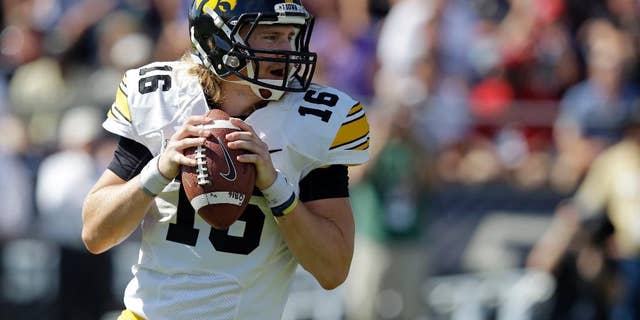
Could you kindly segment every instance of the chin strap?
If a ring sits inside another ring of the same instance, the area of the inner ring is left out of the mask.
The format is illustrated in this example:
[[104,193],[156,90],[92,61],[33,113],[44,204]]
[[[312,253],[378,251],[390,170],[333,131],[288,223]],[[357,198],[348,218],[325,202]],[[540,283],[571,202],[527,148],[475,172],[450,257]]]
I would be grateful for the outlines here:
[[[225,81],[249,86],[254,94],[260,98],[266,100],[275,101],[281,99],[285,91],[266,88],[255,84],[245,80],[229,80],[224,77],[219,76],[215,70],[206,58],[203,59],[200,55],[191,53],[191,56],[194,61],[195,62],[203,65],[213,72],[217,76],[222,80]],[[260,81],[271,84],[276,85],[280,84],[282,80],[264,79],[260,79]]]
[[[254,94],[255,94],[259,97],[264,100],[269,100],[273,101],[278,100],[282,97],[285,92],[286,91],[265,88],[261,86],[251,83],[247,81],[242,81],[246,84],[249,85]],[[260,81],[272,84],[278,84],[283,81],[278,80],[260,79]]]
[[[229,80],[224,77],[219,77],[224,81],[230,82],[243,85],[249,86],[255,95],[263,100],[276,101],[281,99],[285,92],[286,91],[265,88],[245,80]],[[259,80],[268,83],[278,84],[282,82],[280,80],[262,79]]]

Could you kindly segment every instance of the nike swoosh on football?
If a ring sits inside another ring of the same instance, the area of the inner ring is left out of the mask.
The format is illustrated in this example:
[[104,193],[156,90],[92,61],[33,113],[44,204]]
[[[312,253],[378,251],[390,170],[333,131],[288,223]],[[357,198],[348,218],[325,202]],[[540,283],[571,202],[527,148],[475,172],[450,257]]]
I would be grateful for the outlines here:
[[222,173],[222,171],[220,174],[223,178],[229,181],[235,181],[237,174],[236,169],[234,165],[228,150],[227,149],[224,142],[219,138],[221,137],[216,137],[223,151],[225,160],[228,168],[226,173]]
[[270,153],[271,155],[271,153],[275,153],[284,150],[282,149],[272,149],[267,151]]

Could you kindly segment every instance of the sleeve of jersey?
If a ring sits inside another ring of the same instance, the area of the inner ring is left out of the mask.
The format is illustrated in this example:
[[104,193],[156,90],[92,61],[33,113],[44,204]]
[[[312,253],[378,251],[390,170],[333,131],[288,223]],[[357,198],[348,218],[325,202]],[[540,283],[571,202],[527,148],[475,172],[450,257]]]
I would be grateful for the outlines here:
[[291,96],[284,103],[295,106],[294,112],[290,112],[286,128],[289,147],[306,156],[315,160],[315,167],[320,167],[337,164],[348,165],[356,165],[366,162],[369,158],[368,150],[369,144],[369,127],[363,105],[342,92],[332,88],[316,86],[312,88],[304,94]]
[[118,85],[116,89],[114,102],[107,113],[107,119],[104,121],[103,126],[106,130],[113,133],[133,140],[137,140],[132,123],[130,100],[130,95],[128,79],[132,78],[127,76],[128,71],[123,77],[122,81]]
[[358,102],[351,107],[344,118],[329,148],[328,156],[330,164],[337,164],[356,165],[366,162],[369,158],[369,126],[363,106]]

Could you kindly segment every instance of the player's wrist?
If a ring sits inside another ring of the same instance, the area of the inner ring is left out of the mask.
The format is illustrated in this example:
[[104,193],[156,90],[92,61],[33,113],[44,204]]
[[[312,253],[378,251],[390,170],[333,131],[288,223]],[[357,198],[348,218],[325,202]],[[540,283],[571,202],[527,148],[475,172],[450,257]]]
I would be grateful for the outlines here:
[[274,168],[272,168],[270,173],[266,174],[262,171],[261,174],[256,176],[256,181],[255,185],[259,190],[263,190],[266,189],[274,184],[276,180],[278,175],[278,171]]
[[139,176],[139,180],[140,186],[143,191],[149,195],[154,197],[158,195],[172,180],[164,176],[161,172],[159,168],[159,156],[156,156],[148,162],[142,170]]
[[157,163],[157,167],[160,174],[165,178],[171,180],[176,177],[179,172],[180,168],[179,165],[173,164],[169,159],[168,160],[166,154],[163,158],[161,154],[157,156],[158,160]]
[[298,201],[294,188],[286,179],[286,178],[280,171],[276,171],[276,177],[274,182],[268,187],[260,190],[267,201],[268,205],[271,209],[273,215],[277,217],[281,217],[291,213],[296,206]]

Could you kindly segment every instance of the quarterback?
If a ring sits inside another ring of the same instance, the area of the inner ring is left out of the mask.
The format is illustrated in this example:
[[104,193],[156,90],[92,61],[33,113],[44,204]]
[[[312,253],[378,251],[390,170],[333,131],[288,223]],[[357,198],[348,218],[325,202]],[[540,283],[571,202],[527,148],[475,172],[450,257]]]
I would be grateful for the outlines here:
[[[84,200],[82,238],[89,251],[97,255],[116,246],[141,225],[142,239],[138,262],[132,267],[133,276],[124,293],[125,308],[118,319],[280,319],[294,271],[298,264],[311,273],[323,288],[332,289],[343,283],[348,273],[353,253],[354,223],[349,201],[347,167],[368,161],[369,128],[362,105],[341,91],[311,83],[316,63],[316,54],[308,50],[314,20],[298,0],[194,0],[189,16],[192,51],[177,61],[157,62],[127,71],[117,89],[114,102],[103,125],[105,129],[119,136],[120,140],[111,162]],[[211,108],[219,108],[231,115],[230,123],[242,130],[227,134],[228,148],[247,150],[237,160],[256,165],[255,191],[247,208],[239,219],[226,230],[212,229],[192,208],[180,183],[180,166],[196,166],[196,161],[183,155],[185,149],[202,145],[210,132],[202,125],[212,122],[205,115]]]

